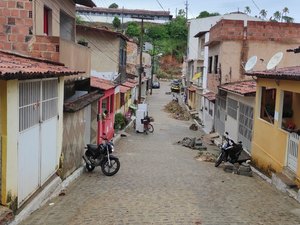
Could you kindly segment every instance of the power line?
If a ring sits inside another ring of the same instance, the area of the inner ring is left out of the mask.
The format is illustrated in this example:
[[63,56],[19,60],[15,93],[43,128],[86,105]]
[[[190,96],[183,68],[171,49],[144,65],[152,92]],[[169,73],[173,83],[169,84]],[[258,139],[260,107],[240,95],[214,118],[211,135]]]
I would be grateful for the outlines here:
[[253,3],[258,10],[261,11],[260,9],[254,0],[252,0]]
[[160,0],[156,0],[156,1],[163,10],[164,12],[165,10],[162,5],[159,1]]

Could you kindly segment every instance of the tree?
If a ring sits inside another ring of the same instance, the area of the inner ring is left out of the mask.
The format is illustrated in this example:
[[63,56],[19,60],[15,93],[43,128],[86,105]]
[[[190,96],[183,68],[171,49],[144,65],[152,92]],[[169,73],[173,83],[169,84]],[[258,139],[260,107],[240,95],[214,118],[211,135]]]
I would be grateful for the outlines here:
[[294,22],[294,18],[287,16],[282,16],[281,20],[282,18],[282,22],[283,21],[287,23],[293,23]]
[[121,22],[119,18],[118,17],[114,17],[113,22],[114,29],[115,28],[117,29],[121,26]]
[[116,3],[112,3],[108,8],[118,8],[119,7]]
[[179,9],[177,17],[178,16],[185,17],[186,15],[185,10],[183,9]]
[[267,16],[267,11],[264,9],[262,9],[259,14],[263,20],[265,20]]
[[200,14],[195,18],[204,18],[213,16],[217,16],[220,15],[218,12],[210,13],[206,11],[204,11],[200,12]]
[[77,15],[76,16],[76,24],[80,25],[83,24],[84,24],[84,22],[81,16]]
[[287,16],[288,12],[289,14],[289,9],[287,7],[284,7],[283,11],[282,9],[282,16]]
[[275,20],[278,22],[281,20],[281,15],[280,11],[276,11],[273,15]]
[[246,6],[244,11],[247,15],[251,14],[251,10],[249,6]]
[[140,27],[137,22],[129,22],[127,27],[126,34],[127,36],[131,37],[135,37],[139,38],[140,34]]

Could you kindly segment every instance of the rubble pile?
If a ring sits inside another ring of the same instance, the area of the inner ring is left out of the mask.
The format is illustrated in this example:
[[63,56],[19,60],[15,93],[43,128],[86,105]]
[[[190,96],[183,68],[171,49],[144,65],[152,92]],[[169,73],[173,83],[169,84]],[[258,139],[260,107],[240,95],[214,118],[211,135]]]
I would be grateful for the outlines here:
[[165,111],[172,113],[172,117],[179,120],[183,120],[187,121],[190,120],[190,116],[188,112],[182,107],[181,107],[179,103],[175,101],[170,101],[165,107]]
[[237,163],[235,164],[231,164],[233,163],[226,162],[224,165],[224,171],[230,173],[232,173],[240,175],[252,177],[253,176],[251,168],[249,164],[245,162],[244,161],[241,165]]
[[213,154],[209,152],[204,152],[200,151],[198,157],[197,155],[197,160],[207,162],[215,162],[216,158],[217,157]]
[[177,143],[189,148],[202,151],[206,151],[207,149],[207,147],[203,145],[203,143],[201,139],[200,138],[196,139],[198,138],[192,138],[187,137],[183,138],[180,142],[179,140]]

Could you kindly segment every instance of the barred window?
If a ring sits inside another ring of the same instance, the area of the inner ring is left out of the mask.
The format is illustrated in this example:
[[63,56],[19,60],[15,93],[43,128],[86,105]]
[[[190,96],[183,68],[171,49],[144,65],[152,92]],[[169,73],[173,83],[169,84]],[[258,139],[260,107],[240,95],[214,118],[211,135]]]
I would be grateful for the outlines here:
[[237,101],[230,98],[228,98],[227,114],[232,117],[232,118],[237,119],[237,111],[238,103]]

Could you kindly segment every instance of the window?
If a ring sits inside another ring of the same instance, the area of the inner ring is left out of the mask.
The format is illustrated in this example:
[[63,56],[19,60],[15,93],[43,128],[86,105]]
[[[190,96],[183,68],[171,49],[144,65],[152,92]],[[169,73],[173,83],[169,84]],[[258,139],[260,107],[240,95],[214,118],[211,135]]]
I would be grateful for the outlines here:
[[291,132],[292,131],[299,130],[300,124],[300,122],[297,116],[296,116],[298,113],[299,112],[300,94],[287,91],[284,91],[283,93],[282,112],[282,118],[281,127],[286,130]]
[[121,93],[121,106],[125,105],[125,93]]
[[276,89],[273,88],[263,87],[261,89],[261,103],[260,114],[260,118],[270,123],[274,123],[275,108],[276,98]]
[[237,101],[230,98],[228,98],[227,110],[227,114],[231,117],[236,120],[237,118],[237,113],[238,103]]
[[45,6],[44,9],[44,28],[43,30],[45,35],[51,35],[52,29],[51,31],[52,21],[52,12],[50,8],[49,10],[49,8]]
[[110,98],[110,113],[113,113],[114,109],[114,95],[111,95]]
[[209,57],[208,62],[208,73],[212,73],[212,64],[213,58],[211,57]]
[[218,55],[215,55],[214,58],[214,73],[217,74],[218,74]]
[[108,110],[108,97],[102,100],[102,113],[106,110]]
[[66,40],[73,41],[75,41],[75,28],[74,30],[75,24],[75,19],[72,17],[68,15],[62,11],[60,13],[60,37]]
[[212,116],[213,116],[213,112],[214,104],[211,102],[209,102],[209,115]]

